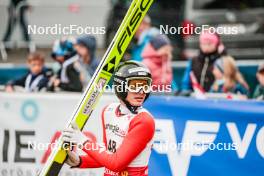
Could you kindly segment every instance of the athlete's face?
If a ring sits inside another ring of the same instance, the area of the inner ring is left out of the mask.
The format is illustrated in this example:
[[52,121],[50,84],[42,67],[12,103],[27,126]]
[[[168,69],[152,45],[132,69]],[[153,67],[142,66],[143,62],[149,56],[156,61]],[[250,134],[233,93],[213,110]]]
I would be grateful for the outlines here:
[[147,94],[142,91],[144,90],[139,91],[141,92],[132,92],[128,91],[127,97],[126,100],[133,106],[142,106],[143,103],[145,99],[146,95]]

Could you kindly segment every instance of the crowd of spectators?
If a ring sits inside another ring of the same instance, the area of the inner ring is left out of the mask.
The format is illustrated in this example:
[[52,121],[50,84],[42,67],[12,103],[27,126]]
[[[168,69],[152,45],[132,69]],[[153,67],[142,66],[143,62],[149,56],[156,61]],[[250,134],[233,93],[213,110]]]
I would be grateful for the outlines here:
[[[227,53],[219,35],[215,33],[211,33],[207,31],[203,31],[199,38],[199,54],[195,57],[189,59],[181,84],[178,86],[173,78],[172,59],[173,48],[170,40],[165,34],[160,34],[158,29],[151,26],[151,20],[149,16],[145,16],[135,35],[135,41],[130,50],[130,57],[129,59],[144,63],[148,67],[151,72],[153,81],[152,84],[156,87],[164,87],[171,86],[170,90],[174,95],[189,96],[194,92],[195,86],[200,88],[203,93],[207,92],[212,93],[220,93],[238,95],[243,99],[249,98],[250,93],[254,93],[252,98],[263,100],[264,96],[264,65],[260,65],[256,75],[259,83],[255,90],[250,90],[249,86],[243,77],[236,65],[235,59]],[[29,72],[19,79],[9,81],[4,89],[8,92],[14,91],[14,86],[19,86],[23,87],[25,91],[29,92],[48,91],[56,91],[60,90],[64,91],[79,92],[83,91],[91,79],[100,61],[96,56],[96,40],[94,36],[87,35],[76,38],[63,38],[54,42],[53,48],[50,56],[58,63],[59,67],[56,71],[49,69],[45,67],[45,58],[41,53],[37,52],[29,54],[27,61]]]
[[29,70],[27,74],[18,79],[12,80],[8,82],[5,88],[6,92],[11,92],[15,90],[14,88],[18,86],[23,87],[26,92],[53,91],[60,91],[81,92],[86,87],[97,67],[100,61],[97,59],[95,54],[96,50],[96,40],[94,36],[86,35],[75,39],[69,38],[63,38],[55,41],[52,49],[51,56],[54,60],[59,65],[59,69],[49,69],[45,67],[45,59],[44,55],[39,52],[30,53],[27,60],[28,68]]

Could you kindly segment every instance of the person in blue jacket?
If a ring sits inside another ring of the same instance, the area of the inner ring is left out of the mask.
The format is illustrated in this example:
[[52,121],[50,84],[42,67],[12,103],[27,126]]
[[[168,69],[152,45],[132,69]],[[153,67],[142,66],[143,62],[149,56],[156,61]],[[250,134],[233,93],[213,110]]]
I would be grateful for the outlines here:
[[156,28],[151,26],[151,19],[149,16],[145,16],[145,17],[138,28],[135,35],[136,43],[132,48],[131,51],[131,58],[132,60],[141,62],[143,60],[142,55],[142,53],[145,47],[149,44],[151,39],[155,36],[159,34],[159,30]]
[[11,92],[15,91],[15,86],[21,87],[24,88],[25,92],[37,92],[42,91],[46,89],[49,81],[49,77],[51,77],[53,73],[50,69],[45,68],[44,63],[45,65],[45,62],[44,55],[38,52],[30,53],[27,59],[27,62],[29,69],[28,73],[21,77],[17,79],[12,80],[8,82],[5,88],[6,92]]
[[83,85],[83,87],[86,87],[91,79],[91,78],[96,70],[98,65],[99,65],[99,61],[96,57],[96,40],[94,36],[88,35],[78,37],[74,47],[76,50],[79,58],[77,63],[75,64],[78,69],[80,73],[81,81]]

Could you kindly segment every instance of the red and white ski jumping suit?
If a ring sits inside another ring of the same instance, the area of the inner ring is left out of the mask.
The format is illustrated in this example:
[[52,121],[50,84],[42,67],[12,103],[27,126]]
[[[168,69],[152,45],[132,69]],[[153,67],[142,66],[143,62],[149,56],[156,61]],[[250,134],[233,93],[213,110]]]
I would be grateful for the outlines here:
[[104,108],[102,113],[103,133],[103,138],[106,150],[96,149],[91,150],[87,150],[88,146],[86,145],[96,145],[95,143],[88,141],[84,145],[83,151],[88,154],[84,156],[80,156],[81,162],[79,167],[84,168],[92,168],[105,167],[104,176],[148,176],[148,164],[151,152],[151,148],[153,143],[153,138],[155,130],[155,123],[153,118],[150,113],[143,108],[142,107],[138,109],[138,113],[136,114],[131,113],[125,106],[119,103],[112,103]]

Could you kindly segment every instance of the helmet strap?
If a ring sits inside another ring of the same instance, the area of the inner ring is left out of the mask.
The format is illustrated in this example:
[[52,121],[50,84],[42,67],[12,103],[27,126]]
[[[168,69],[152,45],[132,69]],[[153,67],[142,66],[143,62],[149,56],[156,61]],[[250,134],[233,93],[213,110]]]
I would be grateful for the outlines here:
[[125,100],[122,100],[128,109],[129,109],[131,113],[136,114],[137,114],[137,111],[140,106],[132,106],[128,101],[124,99]]

